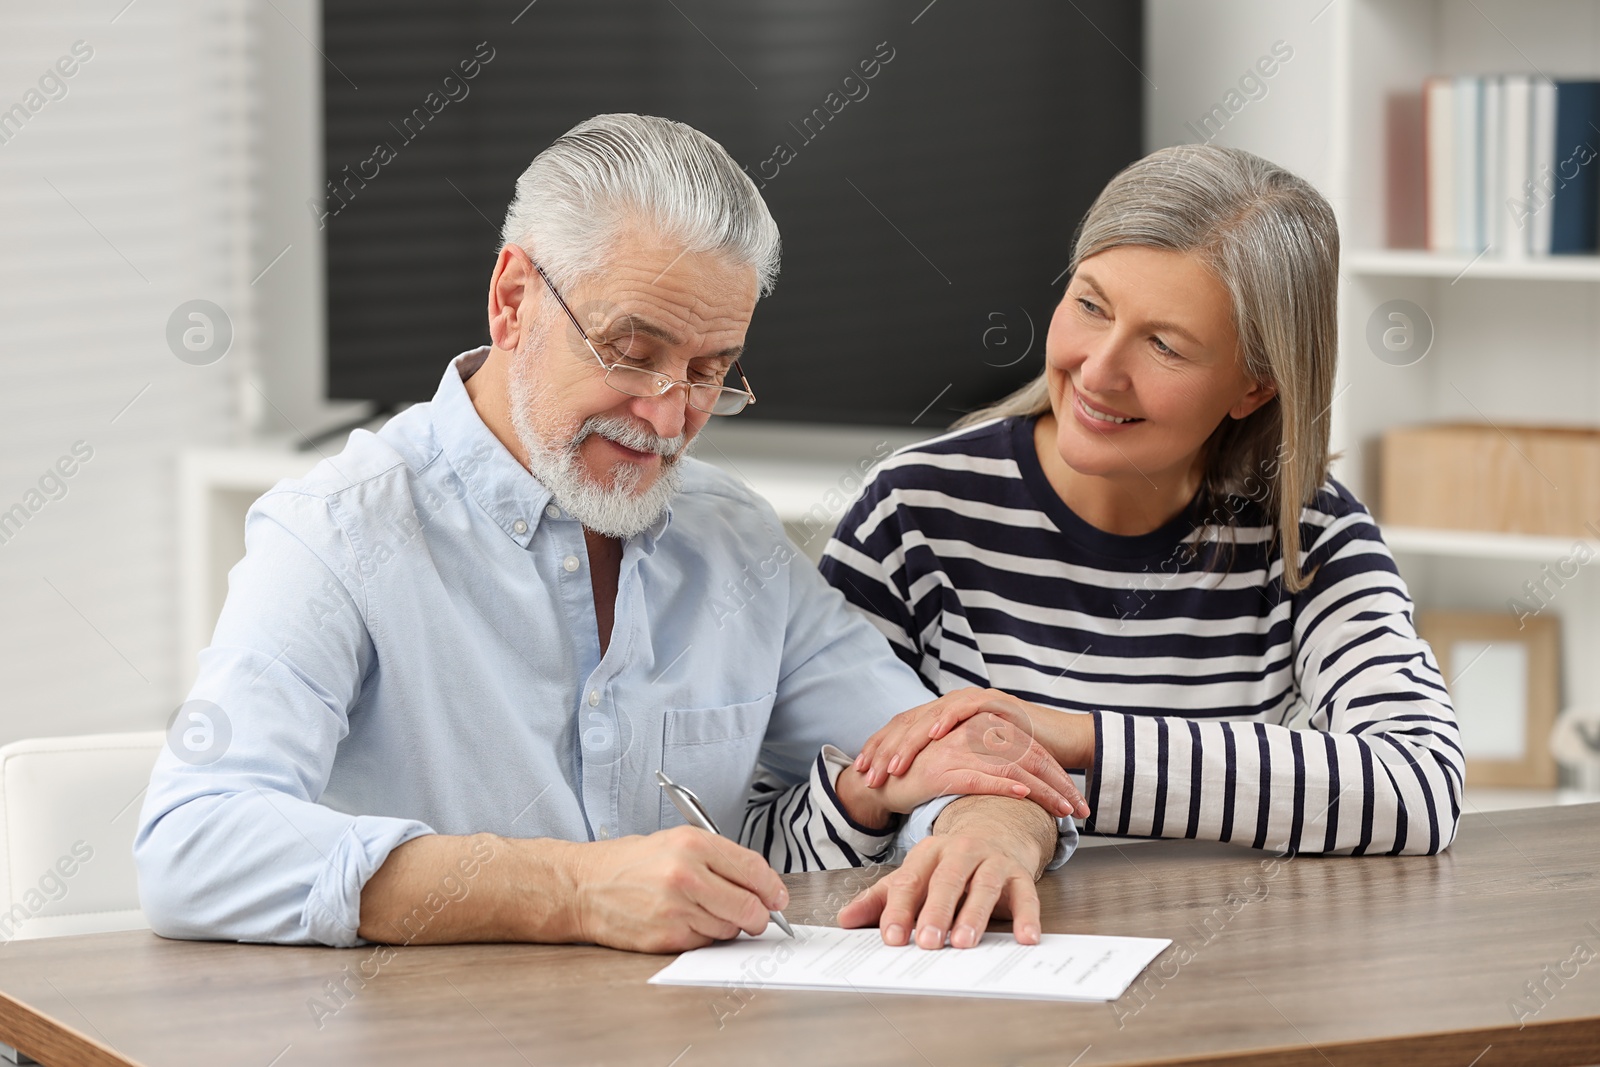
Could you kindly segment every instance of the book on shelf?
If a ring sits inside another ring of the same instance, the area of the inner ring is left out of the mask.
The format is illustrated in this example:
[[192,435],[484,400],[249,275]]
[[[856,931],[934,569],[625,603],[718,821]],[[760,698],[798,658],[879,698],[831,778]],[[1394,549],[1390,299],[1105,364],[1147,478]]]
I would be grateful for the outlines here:
[[1595,145],[1600,139],[1600,81],[1561,81],[1556,84],[1555,153],[1551,243],[1551,253],[1592,253],[1596,251],[1597,221],[1600,217],[1600,182],[1596,179],[1600,168]]
[[[1579,79],[1550,80],[1530,74],[1432,77],[1422,86],[1422,226],[1390,225],[1391,233],[1422,231],[1426,249],[1444,253],[1474,255],[1483,253],[1511,260],[1550,254],[1594,254],[1600,251],[1600,81]],[[1411,167],[1415,164],[1391,151],[1391,167]]]
[[[1533,203],[1532,192],[1537,189],[1542,192],[1553,184],[1553,169],[1541,169],[1540,160],[1548,168],[1555,155],[1555,122],[1557,91],[1555,84],[1545,78],[1531,83],[1530,137],[1532,152],[1529,161],[1529,176],[1524,187],[1529,193],[1528,205]],[[1535,255],[1548,255],[1551,251],[1551,214],[1547,211],[1533,211],[1532,217],[1528,220],[1527,231],[1531,252]]]

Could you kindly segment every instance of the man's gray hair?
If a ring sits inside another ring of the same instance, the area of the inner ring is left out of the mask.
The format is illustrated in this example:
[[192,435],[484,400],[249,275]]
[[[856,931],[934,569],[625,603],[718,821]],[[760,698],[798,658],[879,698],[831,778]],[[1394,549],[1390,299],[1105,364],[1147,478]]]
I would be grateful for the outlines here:
[[719,253],[755,269],[761,296],[771,292],[779,269],[780,243],[779,231],[755,185],[718,142],[686,124],[654,116],[621,113],[599,115],[575,126],[538,155],[520,177],[502,229],[502,245],[514,243],[527,249],[558,285],[570,286],[601,271],[616,241],[631,228],[644,228],[692,253]]

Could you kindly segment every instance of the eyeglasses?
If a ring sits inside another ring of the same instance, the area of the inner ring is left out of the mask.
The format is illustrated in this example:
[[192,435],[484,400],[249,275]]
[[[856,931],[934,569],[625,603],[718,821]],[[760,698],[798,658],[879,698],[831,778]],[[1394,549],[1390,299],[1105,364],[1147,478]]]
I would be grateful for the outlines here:
[[626,395],[646,398],[662,396],[679,384],[687,388],[689,405],[711,415],[731,415],[737,413],[757,401],[737,359],[733,361],[732,368],[740,377],[743,389],[722,385],[720,380],[712,382],[697,382],[673,379],[666,375],[648,368],[606,362],[600,355],[583,327],[541,266],[534,262],[533,267],[540,275],[584,342],[605,372],[605,382],[613,389]]

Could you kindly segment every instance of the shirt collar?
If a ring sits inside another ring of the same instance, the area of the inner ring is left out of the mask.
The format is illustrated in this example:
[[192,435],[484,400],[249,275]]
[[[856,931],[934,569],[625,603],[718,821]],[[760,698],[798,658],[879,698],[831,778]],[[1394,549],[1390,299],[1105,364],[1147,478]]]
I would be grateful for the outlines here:
[[[432,401],[433,429],[449,462],[480,506],[511,539],[526,549],[543,518],[560,518],[566,514],[553,502],[550,490],[514,457],[484,423],[465,388],[465,381],[481,368],[491,350],[487,345],[458,354],[447,367]],[[645,555],[650,555],[671,521],[671,506],[635,540]]]
[[525,549],[551,501],[550,492],[505,447],[482,420],[466,390],[465,381],[482,366],[491,349],[487,345],[461,353],[447,366],[432,402],[433,428],[445,455],[473,498],[507,535]]

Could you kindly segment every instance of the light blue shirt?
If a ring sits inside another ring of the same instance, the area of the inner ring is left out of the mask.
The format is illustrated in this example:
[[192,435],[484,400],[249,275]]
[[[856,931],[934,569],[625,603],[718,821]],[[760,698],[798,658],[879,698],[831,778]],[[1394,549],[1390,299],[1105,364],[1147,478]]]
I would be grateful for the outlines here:
[[[246,519],[246,557],[230,572],[228,597],[189,698],[154,769],[135,844],[142,905],[154,928],[165,936],[356,945],[361,888],[398,844],[431,832],[587,841],[656,831],[682,821],[653,779],[656,768],[696,791],[725,832],[740,828],[757,769],[787,816],[757,842],[780,871],[876,860],[927,835],[941,802],[922,806],[895,835],[853,825],[832,794],[843,756],[819,757],[828,742],[852,753],[894,714],[932,698],[920,680],[789,542],[769,504],[719,469],[685,457],[684,486],[660,521],[624,544],[610,644],[602,656],[583,530],[483,424],[463,385],[488,354],[483,347],[452,360],[433,400],[395,416],[377,434],[355,431],[343,452],[259,498]],[[1077,838],[1067,821],[1054,863],[1064,862]]]

